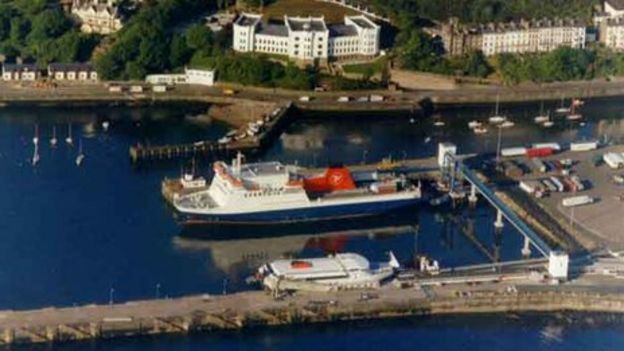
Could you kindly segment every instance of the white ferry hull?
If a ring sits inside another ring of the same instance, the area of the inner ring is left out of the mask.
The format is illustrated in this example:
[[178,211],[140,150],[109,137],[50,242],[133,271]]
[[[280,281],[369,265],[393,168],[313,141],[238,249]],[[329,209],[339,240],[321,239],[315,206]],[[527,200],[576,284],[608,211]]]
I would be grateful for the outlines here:
[[307,206],[295,208],[285,208],[262,211],[235,213],[216,212],[210,213],[183,213],[182,224],[197,224],[215,222],[250,223],[300,222],[305,221],[331,220],[344,218],[377,215],[392,211],[417,204],[420,200],[420,196],[415,195],[408,197],[402,197],[390,199],[379,199],[375,201],[347,203],[338,203],[318,205],[312,202]]

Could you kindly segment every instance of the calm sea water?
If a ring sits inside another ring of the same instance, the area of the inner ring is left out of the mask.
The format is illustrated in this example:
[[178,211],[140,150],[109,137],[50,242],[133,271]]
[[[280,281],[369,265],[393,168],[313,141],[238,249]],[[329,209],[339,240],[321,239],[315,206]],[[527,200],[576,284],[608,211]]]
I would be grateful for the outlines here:
[[[137,142],[157,144],[219,138],[227,129],[225,125],[196,123],[191,116],[201,111],[201,106],[157,106],[146,108],[0,108],[0,309],[18,309],[97,302],[122,301],[143,298],[246,289],[243,279],[261,262],[284,255],[320,255],[337,250],[359,252],[375,260],[385,260],[385,252],[392,250],[406,263],[417,253],[429,255],[445,266],[485,262],[498,258],[506,260],[520,258],[521,238],[508,227],[498,236],[492,227],[493,212],[486,206],[440,214],[425,207],[369,223],[360,229],[348,231],[304,226],[290,236],[243,240],[198,240],[181,237],[171,212],[159,196],[160,179],[179,175],[183,162],[158,167],[134,168],[128,160],[128,146]],[[517,324],[485,319],[483,323],[455,320],[442,323],[435,321],[343,326],[308,327],[303,330],[261,331],[243,335],[236,334],[69,346],[68,349],[177,350],[213,347],[225,349],[337,349],[352,345],[356,349],[377,349],[382,345],[398,349],[469,348],[517,349],[517,344],[505,344],[510,339],[522,339],[530,347],[569,349],[595,343],[606,349],[624,345],[616,323],[589,329],[566,325],[552,343],[543,337],[544,322]],[[465,124],[475,118],[485,119],[492,112],[492,106],[441,111],[446,127],[433,127],[431,119],[410,121],[410,115],[387,116],[333,115],[321,120],[310,114],[291,126],[263,158],[321,166],[331,162],[372,162],[391,155],[395,158],[423,156],[434,153],[438,141],[455,141],[463,152],[495,151],[496,133],[474,137]],[[623,141],[624,125],[621,120],[623,105],[616,100],[591,100],[583,111],[589,117],[584,126],[563,122],[548,131],[528,122],[503,132],[503,146],[550,140],[565,141],[596,137],[611,141]],[[81,138],[86,158],[81,168],[75,165],[76,149],[63,143],[70,122],[76,144]],[[540,106],[502,107],[518,120],[535,116]],[[34,168],[31,164],[35,123],[39,129],[41,162]],[[466,225],[472,225],[485,250],[474,245],[463,232]],[[59,139],[58,147],[50,148],[48,140],[55,125]],[[212,228],[233,235],[245,228]],[[199,170],[205,170],[210,160],[197,160]],[[100,127],[103,120],[112,121],[108,133]]]

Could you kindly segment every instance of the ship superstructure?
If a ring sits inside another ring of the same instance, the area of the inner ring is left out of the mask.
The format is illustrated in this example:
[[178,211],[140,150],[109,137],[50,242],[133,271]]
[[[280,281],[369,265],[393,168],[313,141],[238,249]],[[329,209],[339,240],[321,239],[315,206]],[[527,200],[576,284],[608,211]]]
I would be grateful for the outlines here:
[[378,288],[383,281],[391,277],[400,266],[394,255],[390,252],[390,260],[386,262],[377,262],[372,264],[364,257],[355,253],[341,253],[325,257],[306,259],[284,259],[276,260],[260,267],[258,271],[263,286],[270,290],[338,290],[372,288]]

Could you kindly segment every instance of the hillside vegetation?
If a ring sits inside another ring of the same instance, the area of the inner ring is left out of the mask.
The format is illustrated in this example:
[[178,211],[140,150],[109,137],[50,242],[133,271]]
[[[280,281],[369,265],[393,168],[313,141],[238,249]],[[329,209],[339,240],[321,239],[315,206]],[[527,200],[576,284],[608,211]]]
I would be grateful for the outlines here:
[[7,57],[9,61],[17,57],[33,60],[42,65],[52,62],[69,62],[89,60],[92,50],[99,41],[99,37],[94,35],[88,35],[80,33],[77,27],[58,5],[58,1],[46,0],[0,0],[0,53]]

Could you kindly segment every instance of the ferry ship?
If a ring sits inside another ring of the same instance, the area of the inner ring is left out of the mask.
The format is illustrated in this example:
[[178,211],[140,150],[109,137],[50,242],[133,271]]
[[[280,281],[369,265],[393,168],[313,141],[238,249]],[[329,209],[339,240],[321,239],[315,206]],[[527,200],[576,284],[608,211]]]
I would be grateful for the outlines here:
[[363,256],[353,253],[341,253],[325,257],[308,259],[279,259],[258,268],[258,277],[266,289],[274,291],[281,290],[306,290],[321,291],[378,288],[383,281],[393,276],[400,265],[391,251],[389,262],[377,262],[372,264]]
[[278,162],[268,162],[243,164],[240,155],[229,165],[221,161],[213,163],[214,176],[209,186],[187,194],[174,196],[172,203],[177,212],[181,214],[183,224],[192,225],[214,222],[261,223],[295,222],[346,218],[379,214],[416,204],[421,198],[421,187],[411,183],[405,177],[374,171],[352,173],[343,166],[330,167],[323,173],[307,176],[304,169],[294,166],[285,166]]

